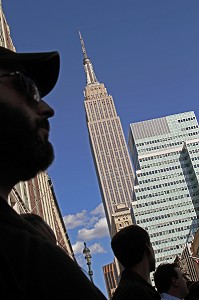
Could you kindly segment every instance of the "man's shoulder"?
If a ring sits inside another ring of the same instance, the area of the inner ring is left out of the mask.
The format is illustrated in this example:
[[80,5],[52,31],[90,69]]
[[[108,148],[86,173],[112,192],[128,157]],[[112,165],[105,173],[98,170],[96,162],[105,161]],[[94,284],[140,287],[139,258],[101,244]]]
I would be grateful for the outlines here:
[[[35,296],[35,294],[39,289],[41,294],[50,299],[54,299],[55,295],[60,299],[66,299],[66,297],[74,297],[74,299],[78,299],[81,297],[88,299],[95,299],[106,300],[105,296],[93,285],[78,265],[64,250],[50,242],[44,240],[33,231],[17,214],[8,208],[6,215],[0,210],[0,237],[1,241],[0,256],[1,263],[0,276],[0,280],[1,292],[8,290],[10,286],[10,282],[12,282],[12,289],[15,290],[15,295],[19,294],[21,299],[32,299],[31,294]],[[11,300],[11,297],[6,298]]]
[[133,300],[131,299],[138,300],[160,300],[160,296],[159,295],[151,285],[151,287],[142,283],[142,282],[138,280],[134,280],[124,279],[122,280],[121,280],[114,294],[113,299],[114,300]]

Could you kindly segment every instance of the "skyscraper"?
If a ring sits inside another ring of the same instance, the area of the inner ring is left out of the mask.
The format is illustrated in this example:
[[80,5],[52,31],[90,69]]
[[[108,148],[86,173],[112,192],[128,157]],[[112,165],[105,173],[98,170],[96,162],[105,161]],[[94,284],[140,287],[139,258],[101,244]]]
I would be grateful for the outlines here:
[[[86,116],[90,142],[92,152],[99,184],[103,203],[110,234],[112,236],[118,228],[124,224],[123,221],[126,221],[126,226],[129,225],[129,218],[126,214],[130,214],[130,208],[132,200],[132,195],[134,175],[121,123],[114,104],[112,96],[109,95],[103,83],[100,83],[97,79],[91,62],[87,55],[84,42],[80,33],[80,39],[84,58],[83,63],[87,81],[84,91]],[[122,223],[115,226],[115,213],[119,211],[121,212]]]
[[10,29],[6,20],[6,18],[3,11],[2,5],[2,1],[0,0],[0,46],[6,47],[7,48],[13,51],[15,51],[15,48],[10,35]]
[[183,249],[186,244],[191,241],[199,226],[199,129],[195,114],[191,111],[146,121],[134,123],[130,124],[129,146],[135,171],[135,182],[133,200],[133,211],[136,223],[144,228],[149,232],[156,256],[157,265],[164,261],[172,262],[177,255],[181,255]]

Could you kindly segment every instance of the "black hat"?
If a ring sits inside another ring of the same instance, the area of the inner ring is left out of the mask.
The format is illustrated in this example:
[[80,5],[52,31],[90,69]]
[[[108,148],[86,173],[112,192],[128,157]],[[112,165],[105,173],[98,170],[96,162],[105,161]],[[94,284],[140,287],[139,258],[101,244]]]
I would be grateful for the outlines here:
[[59,73],[60,65],[60,60],[59,53],[56,51],[51,52],[29,53],[20,53],[14,52],[4,47],[0,47],[0,65],[12,67],[13,66],[22,66],[30,76],[34,80],[37,85],[39,90],[42,97],[46,96],[54,87],[57,81]]

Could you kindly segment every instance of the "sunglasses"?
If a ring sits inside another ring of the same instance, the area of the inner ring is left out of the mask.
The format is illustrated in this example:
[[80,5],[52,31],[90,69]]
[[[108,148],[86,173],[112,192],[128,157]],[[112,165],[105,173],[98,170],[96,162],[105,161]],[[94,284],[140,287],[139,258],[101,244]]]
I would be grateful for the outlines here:
[[14,71],[9,73],[3,74],[0,75],[0,78],[5,77],[7,77],[18,76],[20,80],[20,83],[27,95],[29,96],[37,102],[37,103],[40,102],[41,98],[40,93],[37,86],[34,81],[30,78],[25,76],[25,75],[18,71]]

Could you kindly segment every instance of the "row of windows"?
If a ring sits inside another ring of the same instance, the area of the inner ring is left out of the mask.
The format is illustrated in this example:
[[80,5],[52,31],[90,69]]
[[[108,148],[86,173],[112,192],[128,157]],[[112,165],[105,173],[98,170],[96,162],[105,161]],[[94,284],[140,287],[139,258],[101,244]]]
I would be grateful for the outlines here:
[[[167,194],[180,192],[181,193],[183,191],[187,190],[189,189],[188,188],[184,186],[185,187],[181,187],[173,189],[161,191],[154,193],[146,195],[140,196],[140,199],[147,199],[149,197],[154,197],[158,196],[157,197]],[[195,189],[191,188],[189,190],[190,190],[190,194],[193,196],[198,195],[199,193],[199,192],[193,190]]]
[[[138,192],[139,190],[139,192],[144,191],[155,189],[156,189],[169,186],[175,185],[180,183],[184,183],[186,182],[183,178],[182,180],[174,181],[167,182],[160,184],[155,185],[153,186],[149,186],[141,188],[139,188]],[[195,188],[197,186],[188,185],[186,186]]]
[[174,261],[175,256],[165,256],[164,258],[160,257],[161,258],[156,258],[156,262],[159,263],[157,262],[162,262],[163,261],[164,262],[168,260],[168,261],[172,260],[170,261]]
[[175,159],[161,160],[157,162],[153,162],[149,164],[149,163],[145,165],[142,165],[141,168],[142,169],[150,168],[155,166],[166,165],[171,164],[177,162],[179,162],[179,159],[177,158]]
[[[163,220],[165,221],[157,224],[147,224],[147,228],[145,225],[145,229],[149,231],[150,232],[152,232],[158,229],[159,229],[159,232],[162,232],[162,227],[166,227],[166,229],[169,224],[171,225],[171,224],[170,220],[168,223],[168,218],[167,220]],[[183,223],[185,222],[181,220],[183,220],[183,216],[179,216],[179,214],[175,219],[175,221],[172,221],[172,223],[177,224],[176,222],[179,221],[180,224],[180,220],[182,224]],[[187,219],[186,213],[184,216],[185,221],[189,221]],[[194,220],[195,218],[193,215],[191,219]],[[174,235],[177,237],[178,237],[178,235]],[[198,224],[198,222],[195,223]],[[195,226],[194,224],[193,226]]]
[[[160,204],[154,207],[143,207],[138,211],[136,212],[135,210],[134,214],[140,218],[142,217],[143,222],[146,221],[146,222],[151,221],[146,217],[152,216],[158,211],[159,215],[160,213],[164,214],[167,213],[167,217],[179,216],[180,213],[179,212],[179,203],[178,201],[174,201],[172,202],[160,207]],[[188,213],[193,213],[192,216],[194,218],[196,211],[196,210],[193,206],[193,204],[185,199],[184,200],[186,201],[181,202],[181,204],[180,211],[185,211]],[[170,223],[175,224],[176,224],[176,219]],[[164,223],[163,220],[161,220],[161,224],[165,224]],[[154,220],[153,217],[152,218],[152,220]],[[160,226],[162,227],[164,225]]]
[[193,126],[187,127],[184,129],[187,130],[198,128],[198,125]]
[[158,155],[152,156],[151,156],[144,158],[139,159],[140,162],[145,161],[152,160],[154,159],[166,157],[173,156],[173,155],[181,153],[181,151],[176,151],[174,152],[166,153]]
[[194,150],[189,150],[190,155],[192,153],[198,153],[199,151],[199,149],[192,149]]
[[[157,236],[160,237],[158,236],[163,236],[169,234],[175,233],[177,231],[183,231],[187,229],[190,229],[190,226],[183,226],[185,227],[181,227],[165,231],[166,232],[159,232]],[[153,245],[167,244],[170,242],[173,242],[177,240],[177,238],[175,237],[169,237],[171,238],[161,239],[163,240],[156,239],[154,243],[153,241]],[[179,248],[179,245],[176,245],[176,248]],[[151,238],[151,235],[150,236]]]
[[199,134],[199,131],[194,132],[188,133],[188,136],[197,135]]
[[[142,152],[149,152],[155,150],[160,150],[162,148],[168,148],[180,145],[183,143],[181,142],[173,142],[175,143],[163,144],[153,147],[147,148],[142,149]],[[188,134],[190,135],[194,134],[193,132],[192,134]],[[138,151],[141,152],[141,149]]]
[[193,120],[196,118],[194,117],[187,117],[189,118],[178,119],[178,122],[184,122],[188,121]]
[[198,146],[199,144],[198,142],[193,142],[188,144],[191,146]]
[[186,135],[175,135],[174,137],[172,136],[159,139],[155,140],[146,141],[146,142],[139,143],[135,144],[138,146],[142,146],[154,143],[161,143],[167,141],[172,140],[176,138],[176,139],[179,138],[177,139],[181,139]]
[[[137,220],[137,222],[144,223],[158,220],[162,220],[172,217],[195,212],[194,208],[191,209],[187,209],[187,204],[182,205],[181,203],[181,206],[180,211],[176,211],[176,210],[171,213],[164,214],[155,216],[154,215],[151,217],[139,220]],[[150,214],[146,211],[142,212],[144,211],[135,212],[135,216],[138,217],[145,216],[145,215],[147,216],[155,213],[155,210],[152,210]],[[182,208],[185,207],[185,209]],[[176,208],[177,210],[177,207]]]
[[[173,226],[173,224],[179,224],[187,222],[189,222],[189,219],[188,221],[185,215],[185,219],[179,218],[181,219],[175,219],[175,221],[170,222],[170,221],[165,223],[161,223],[161,226],[159,226],[161,229],[161,231],[166,229],[163,228],[167,228]],[[159,230],[158,231],[154,233],[151,233],[150,232],[150,236],[151,238],[156,237],[159,235],[160,229],[157,229],[157,226],[155,229]],[[172,234],[172,239],[177,240],[177,236],[175,236],[174,238]],[[147,229],[145,230],[148,230],[148,226]],[[153,232],[153,230],[151,231]],[[150,226],[149,227],[150,229]]]
[[[169,246],[166,248],[154,249],[155,253],[160,253],[176,250],[177,249],[176,246]],[[184,239],[184,237],[181,237],[181,239]]]
[[[152,175],[150,174],[165,173],[167,171],[175,170],[177,169],[181,169],[181,165],[176,165],[178,166],[173,166],[162,169],[153,170],[145,172],[140,174],[138,173],[137,175],[138,177]],[[184,171],[183,173],[184,175],[189,174],[191,174],[191,171],[186,171],[186,172]],[[197,165],[192,165],[195,167],[199,167],[199,164],[195,164]]]
[[[160,181],[171,178],[178,177],[184,175],[183,172],[179,172],[174,174],[169,174],[165,176],[166,175],[159,177],[152,177],[148,178],[145,180],[139,180],[139,184],[148,183],[153,182]],[[190,180],[192,180],[191,178]]]
[[[156,201],[157,200],[141,203],[136,205],[136,207],[140,207],[151,206],[157,204],[163,203],[165,202],[172,201],[180,199],[189,197],[189,194],[182,194],[180,195],[171,197],[165,198],[160,199]],[[140,196],[139,198],[141,198]],[[137,198],[138,200],[138,197]]]

